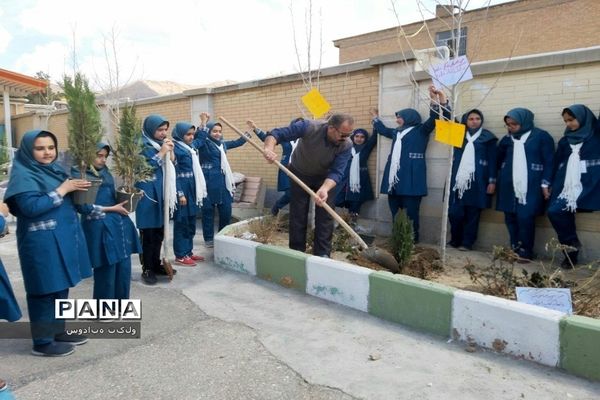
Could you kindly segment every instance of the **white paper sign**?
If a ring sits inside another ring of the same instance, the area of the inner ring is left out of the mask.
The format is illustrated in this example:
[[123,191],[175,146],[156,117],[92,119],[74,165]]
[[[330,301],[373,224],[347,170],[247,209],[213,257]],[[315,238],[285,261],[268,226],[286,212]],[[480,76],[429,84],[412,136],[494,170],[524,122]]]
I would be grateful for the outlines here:
[[469,65],[469,62],[465,56],[460,56],[460,57],[446,61],[446,62],[429,66],[429,72],[437,89],[441,89],[445,87],[449,87],[457,83],[469,80],[473,78],[472,72]]
[[517,301],[528,304],[535,305],[563,312],[569,314],[573,314],[570,288],[542,288],[520,287],[516,287],[516,291]]

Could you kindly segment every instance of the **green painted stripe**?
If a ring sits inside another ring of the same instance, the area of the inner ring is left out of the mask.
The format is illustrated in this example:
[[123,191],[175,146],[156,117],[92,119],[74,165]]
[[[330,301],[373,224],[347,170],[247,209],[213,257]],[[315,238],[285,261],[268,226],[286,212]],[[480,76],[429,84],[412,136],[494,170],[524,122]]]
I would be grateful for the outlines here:
[[451,316],[453,293],[455,289],[432,282],[422,280],[402,275],[395,275],[388,272],[379,271],[370,274],[369,313],[384,319],[406,325],[421,330],[447,337],[451,334]]
[[307,254],[297,251],[269,245],[263,245],[256,248],[256,262],[257,276],[266,280],[272,281],[286,287],[296,289],[305,292],[307,279],[306,264]]
[[591,379],[596,380],[600,380],[600,320],[579,316],[569,316],[564,318],[560,322],[560,366],[571,373]]

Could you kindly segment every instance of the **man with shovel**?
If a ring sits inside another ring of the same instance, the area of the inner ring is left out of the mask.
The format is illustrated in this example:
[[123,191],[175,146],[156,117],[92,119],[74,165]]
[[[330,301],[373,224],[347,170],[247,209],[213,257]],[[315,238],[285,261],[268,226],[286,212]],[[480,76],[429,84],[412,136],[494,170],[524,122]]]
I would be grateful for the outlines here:
[[[353,131],[354,118],[348,114],[339,113],[331,116],[326,122],[305,120],[296,122],[288,126],[274,129],[268,134],[264,142],[264,157],[271,163],[279,158],[274,151],[274,145],[299,139],[298,144],[288,168],[303,182],[316,193],[315,204],[319,206],[326,203],[333,207],[335,196],[332,190],[342,179],[346,165],[351,157],[352,142],[349,138]],[[310,195],[303,190],[297,183],[291,181],[291,196],[289,222],[289,248],[304,252],[306,248],[306,234],[310,201]],[[313,249],[313,254],[317,256],[329,257],[331,250],[331,241],[333,233],[333,218],[321,207],[317,207],[315,211],[315,227]]]

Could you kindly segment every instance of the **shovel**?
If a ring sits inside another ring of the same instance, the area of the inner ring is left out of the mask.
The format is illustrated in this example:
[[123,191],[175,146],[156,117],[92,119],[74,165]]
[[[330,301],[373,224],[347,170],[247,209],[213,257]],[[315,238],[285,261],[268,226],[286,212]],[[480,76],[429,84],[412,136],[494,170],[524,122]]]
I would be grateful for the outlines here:
[[[385,267],[393,272],[400,272],[399,264],[393,256],[385,250],[374,247],[369,248],[362,238],[325,202],[320,206],[325,209],[327,213],[339,223],[358,243],[360,247],[362,256]],[[274,159],[273,163],[296,183],[314,199],[318,198],[315,192],[311,189],[293,173],[278,161]],[[226,119],[219,115],[220,120],[227,125],[243,138],[255,148],[264,155],[264,149]]]

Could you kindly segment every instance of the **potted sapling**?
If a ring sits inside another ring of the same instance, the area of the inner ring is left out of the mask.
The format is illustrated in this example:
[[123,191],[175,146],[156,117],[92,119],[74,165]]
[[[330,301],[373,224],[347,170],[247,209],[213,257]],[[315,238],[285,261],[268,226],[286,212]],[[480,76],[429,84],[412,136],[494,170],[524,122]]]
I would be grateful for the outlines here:
[[68,126],[68,139],[69,149],[74,161],[73,167],[71,172],[73,176],[90,181],[92,185],[87,191],[73,191],[73,200],[75,204],[93,204],[102,181],[93,165],[97,150],[97,144],[102,140],[102,128],[100,112],[96,104],[95,95],[89,87],[86,77],[78,71],[73,78],[66,75],[63,79],[63,89],[69,107]]
[[128,201],[123,206],[130,212],[134,212],[137,205],[144,193],[133,185],[138,181],[145,181],[153,177],[153,170],[142,154],[142,135],[141,122],[136,116],[136,107],[128,105],[121,110],[121,115],[119,121],[119,133],[112,150],[114,164],[112,169],[121,179],[122,185],[117,188],[117,203]]

